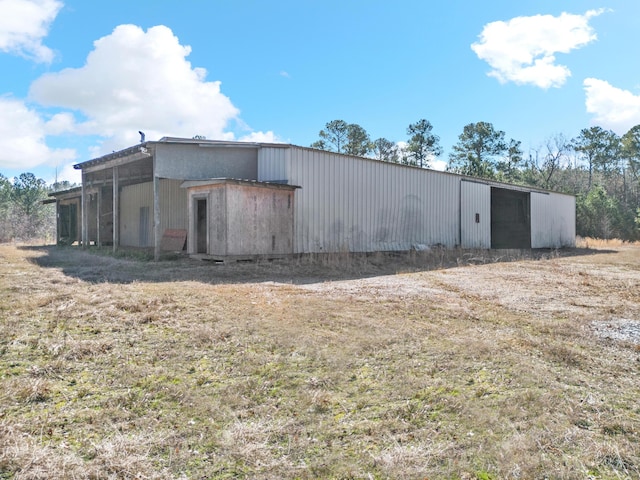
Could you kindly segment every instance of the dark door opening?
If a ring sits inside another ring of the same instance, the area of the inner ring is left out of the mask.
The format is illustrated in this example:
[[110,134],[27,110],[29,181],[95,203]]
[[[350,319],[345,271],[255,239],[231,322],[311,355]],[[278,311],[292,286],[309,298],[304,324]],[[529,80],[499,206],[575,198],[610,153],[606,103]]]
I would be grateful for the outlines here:
[[206,199],[198,199],[196,202],[196,230],[197,228],[196,237],[196,253],[203,254],[208,253],[207,248],[207,203]]
[[531,249],[530,193],[493,187],[491,187],[491,249]]
[[71,203],[71,204],[59,206],[59,235],[58,242],[61,244],[73,244],[77,239],[77,203]]

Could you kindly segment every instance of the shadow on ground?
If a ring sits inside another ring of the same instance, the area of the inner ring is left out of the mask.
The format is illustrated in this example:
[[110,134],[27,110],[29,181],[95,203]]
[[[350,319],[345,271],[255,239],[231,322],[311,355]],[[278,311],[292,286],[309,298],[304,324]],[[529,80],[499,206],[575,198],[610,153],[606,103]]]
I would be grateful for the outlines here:
[[213,284],[254,283],[269,282],[296,284],[307,284],[341,280],[357,279],[396,274],[454,268],[471,265],[530,260],[542,261],[565,257],[596,255],[618,252],[615,250],[589,249],[584,248],[483,251],[436,248],[427,251],[395,252],[379,252],[367,254],[340,253],[330,254],[312,254],[286,258],[245,262],[219,263],[193,259],[183,255],[174,255],[157,262],[148,259],[144,252],[124,251],[115,254],[109,249],[51,246],[23,246],[18,248],[35,252],[28,260],[41,267],[58,269],[66,275],[91,283],[174,282],[192,281]]

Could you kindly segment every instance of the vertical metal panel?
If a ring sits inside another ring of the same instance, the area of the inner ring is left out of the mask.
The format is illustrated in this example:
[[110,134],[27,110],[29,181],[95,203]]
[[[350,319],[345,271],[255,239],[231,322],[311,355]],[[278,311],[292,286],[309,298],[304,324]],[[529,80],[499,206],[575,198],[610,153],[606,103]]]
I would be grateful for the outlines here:
[[186,189],[180,187],[182,180],[170,180],[162,179],[160,182],[160,207],[161,219],[160,224],[162,233],[166,229],[187,229],[188,225],[188,218],[186,214],[187,210],[187,193]]
[[[491,248],[491,186],[528,192],[528,188],[491,182],[477,183],[456,175],[420,169],[292,146],[288,148],[261,148],[258,161],[259,181],[287,180],[290,184],[302,186],[295,193],[295,253],[317,252],[406,250],[418,245],[443,245],[451,248],[461,243],[464,248]],[[575,245],[575,197],[561,194],[531,192],[531,239],[533,248],[569,246]],[[481,222],[476,224],[476,212]]]
[[575,247],[575,197],[556,193],[547,193],[531,192],[531,238],[532,248],[550,248]]
[[[128,246],[139,247],[148,245],[140,245],[140,238],[145,236],[140,233],[140,209],[145,207],[152,211],[153,205],[153,186],[152,182],[138,184],[122,187],[120,194],[120,228],[121,246]],[[150,230],[145,238],[152,238],[152,233]]]
[[162,178],[183,179],[232,178],[256,180],[257,176],[257,146],[250,146],[224,147],[212,145],[201,146],[196,144],[190,144],[156,143],[154,159],[155,167],[154,174]]
[[[141,208],[147,207],[152,213],[153,209],[153,181],[122,187],[120,194],[120,244],[124,246],[145,247],[154,245],[153,222],[148,222],[147,232],[140,232],[140,216]],[[175,229],[187,229],[188,221],[187,214],[187,190],[180,188],[181,180],[160,180],[160,236],[166,228]],[[148,238],[147,245],[140,245],[140,238]]]
[[462,248],[487,249],[491,248],[491,187],[485,184],[462,180],[460,187],[460,222],[461,242]]
[[444,245],[451,248],[459,243],[459,176],[443,173],[297,147],[291,147],[283,152],[270,152],[268,148],[262,148],[259,155],[259,179],[265,181],[282,179],[284,173],[290,184],[302,186],[295,193],[295,232],[294,251],[298,253],[317,252],[406,250],[419,245]]
[[258,152],[258,181],[284,181],[289,178],[287,168],[288,164],[287,160],[290,156],[290,148],[269,148],[263,147]]

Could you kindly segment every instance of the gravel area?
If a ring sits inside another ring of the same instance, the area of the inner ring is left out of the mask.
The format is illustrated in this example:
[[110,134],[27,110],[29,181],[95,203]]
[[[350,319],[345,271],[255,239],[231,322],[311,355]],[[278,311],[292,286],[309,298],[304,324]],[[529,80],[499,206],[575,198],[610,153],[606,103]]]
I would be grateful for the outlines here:
[[603,338],[632,343],[640,345],[640,321],[625,319],[613,319],[615,320],[603,321],[596,321],[592,323],[593,330],[596,335]]

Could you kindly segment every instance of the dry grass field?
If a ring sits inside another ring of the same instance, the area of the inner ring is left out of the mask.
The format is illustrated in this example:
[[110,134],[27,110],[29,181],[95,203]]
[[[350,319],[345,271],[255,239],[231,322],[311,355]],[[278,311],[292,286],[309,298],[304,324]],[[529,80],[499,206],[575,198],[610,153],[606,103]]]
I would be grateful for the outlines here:
[[438,251],[407,255],[350,256],[222,265],[182,258],[156,263],[73,248],[0,246],[0,479],[595,479],[640,478],[640,245],[591,244],[587,248],[538,254],[535,258]]

